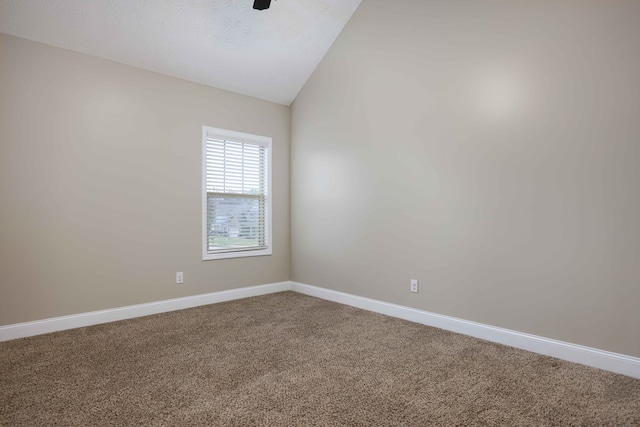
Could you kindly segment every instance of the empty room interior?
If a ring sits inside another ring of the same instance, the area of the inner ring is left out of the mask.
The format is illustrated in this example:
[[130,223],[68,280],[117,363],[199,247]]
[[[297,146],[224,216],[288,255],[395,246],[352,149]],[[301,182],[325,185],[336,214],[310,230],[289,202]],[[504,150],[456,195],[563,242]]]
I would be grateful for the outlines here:
[[184,425],[241,426],[561,426],[640,426],[640,0],[156,0],[0,0],[0,426]]

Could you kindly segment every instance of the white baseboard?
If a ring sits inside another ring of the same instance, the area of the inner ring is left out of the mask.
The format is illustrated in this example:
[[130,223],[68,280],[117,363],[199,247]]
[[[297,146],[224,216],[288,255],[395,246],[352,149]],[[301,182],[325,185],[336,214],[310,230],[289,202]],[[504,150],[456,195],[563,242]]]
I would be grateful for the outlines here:
[[4,341],[47,333],[127,319],[183,309],[227,301],[261,295],[290,290],[291,285],[289,281],[276,283],[235,289],[205,294],[134,305],[52,318],[4,326],[0,326],[0,342]]
[[129,306],[53,318],[4,326],[0,326],[0,342],[8,340],[115,321],[155,314],[227,301],[289,290],[323,299],[454,332],[577,363],[622,374],[640,379],[640,358],[615,353],[474,322],[336,291],[295,282],[287,282],[276,283],[249,287]]
[[537,336],[429,312],[389,303],[299,283],[291,282],[291,290],[296,292],[355,307],[462,334],[569,361],[633,377],[640,378],[640,358],[620,354]]

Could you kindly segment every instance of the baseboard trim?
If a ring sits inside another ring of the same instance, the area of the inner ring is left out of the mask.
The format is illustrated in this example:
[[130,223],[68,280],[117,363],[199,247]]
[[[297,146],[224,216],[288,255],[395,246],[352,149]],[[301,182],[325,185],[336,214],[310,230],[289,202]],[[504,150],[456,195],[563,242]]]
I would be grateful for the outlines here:
[[15,339],[75,328],[88,326],[149,315],[178,310],[238,299],[290,290],[291,282],[282,282],[241,288],[198,295],[127,306],[52,318],[4,326],[0,326],[0,342]]
[[0,342],[20,338],[64,330],[161,313],[290,290],[303,294],[422,324],[498,343],[564,360],[614,372],[640,379],[640,358],[625,355],[533,335],[425,311],[296,282],[286,281],[275,283],[248,287],[116,308],[9,325],[0,326]]
[[429,312],[336,291],[295,282],[291,282],[291,290],[296,292],[406,320],[466,335],[565,360],[625,375],[636,378],[640,378],[640,358],[625,355],[533,335]]

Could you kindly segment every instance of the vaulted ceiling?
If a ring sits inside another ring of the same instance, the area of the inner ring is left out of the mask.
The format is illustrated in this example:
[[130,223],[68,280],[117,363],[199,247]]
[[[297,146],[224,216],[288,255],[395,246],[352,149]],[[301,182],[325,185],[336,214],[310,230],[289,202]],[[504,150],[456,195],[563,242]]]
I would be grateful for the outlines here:
[[254,0],[0,0],[0,32],[196,82],[286,105],[290,104],[358,6],[362,0],[273,0],[269,10],[258,11],[251,8]]

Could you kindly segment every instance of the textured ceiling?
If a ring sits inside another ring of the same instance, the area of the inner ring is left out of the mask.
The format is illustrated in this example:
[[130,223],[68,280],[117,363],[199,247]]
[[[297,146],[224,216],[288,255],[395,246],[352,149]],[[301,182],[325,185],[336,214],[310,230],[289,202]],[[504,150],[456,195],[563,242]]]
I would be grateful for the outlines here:
[[291,103],[362,0],[273,0],[270,10],[258,11],[252,9],[253,0],[0,0],[0,32],[75,51],[286,105]]

